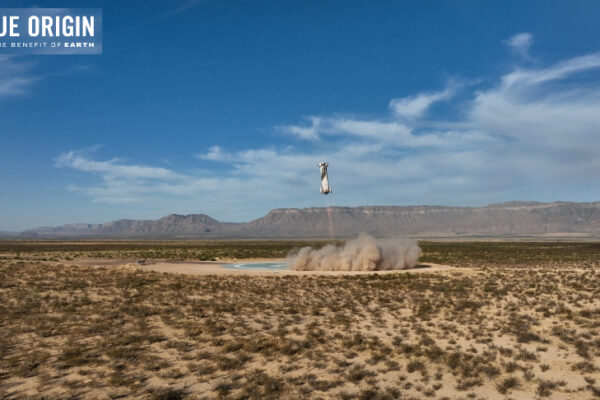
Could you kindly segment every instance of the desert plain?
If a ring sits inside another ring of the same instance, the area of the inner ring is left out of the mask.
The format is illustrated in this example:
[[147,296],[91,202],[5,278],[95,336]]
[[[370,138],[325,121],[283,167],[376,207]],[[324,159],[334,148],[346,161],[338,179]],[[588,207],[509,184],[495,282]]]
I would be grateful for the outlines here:
[[68,241],[4,240],[0,246],[0,398],[17,399],[419,399],[600,399],[600,242],[590,241],[419,241],[423,251],[418,267],[412,270],[371,272],[239,271],[220,267],[225,264],[242,261],[283,260],[289,252],[304,245],[323,246],[327,241],[264,240],[228,241]]

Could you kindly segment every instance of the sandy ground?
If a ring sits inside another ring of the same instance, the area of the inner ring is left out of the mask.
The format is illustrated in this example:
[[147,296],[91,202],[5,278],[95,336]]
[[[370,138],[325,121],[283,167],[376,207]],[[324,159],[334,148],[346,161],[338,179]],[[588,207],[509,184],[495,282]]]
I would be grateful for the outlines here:
[[288,275],[326,275],[330,276],[347,275],[379,274],[402,273],[419,273],[440,272],[459,271],[465,273],[471,272],[471,270],[466,268],[455,268],[450,266],[431,263],[426,263],[420,264],[414,268],[403,270],[365,271],[306,271],[284,270],[275,271],[263,270],[247,270],[227,268],[227,265],[242,263],[263,262],[284,262],[286,259],[254,259],[232,260],[227,262],[217,261],[182,262],[164,261],[150,262],[140,265],[130,260],[100,260],[87,259],[75,261],[77,265],[92,266],[117,267],[152,271],[192,275],[250,275],[265,276]]
[[[408,270],[382,271],[264,271],[223,268],[226,264],[256,262],[283,262],[283,258],[225,259],[217,262],[148,260],[140,265],[135,258],[80,258],[42,262],[0,261],[0,302],[5,333],[0,338],[0,398],[150,398],[167,398],[167,389],[183,389],[193,398],[242,398],[254,392],[258,398],[390,398],[554,400],[600,398],[599,374],[600,264],[594,259],[575,262],[536,261],[519,267],[508,262],[495,268],[477,267],[472,268],[425,263]],[[345,279],[346,275],[387,274],[387,279]],[[268,276],[307,276],[287,280]],[[141,274],[136,271],[157,271],[165,274]],[[514,377],[514,385],[503,384]]]

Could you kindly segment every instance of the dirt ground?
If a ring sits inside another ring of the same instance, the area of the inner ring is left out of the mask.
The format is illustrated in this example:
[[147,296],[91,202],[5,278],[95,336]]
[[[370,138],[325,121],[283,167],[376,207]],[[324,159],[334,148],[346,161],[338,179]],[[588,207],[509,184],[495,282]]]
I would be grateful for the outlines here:
[[[40,249],[17,253],[0,252],[0,393],[0,398],[72,399],[289,399],[600,399],[600,245],[542,244],[444,243],[426,248],[423,260],[444,260],[447,264],[426,261],[413,270],[376,273],[352,272],[239,271],[220,267],[225,261],[177,261],[165,259],[138,266],[136,259],[72,251]],[[265,257],[245,257],[243,262],[282,260]]]
[[[369,271],[298,271],[286,269],[273,271],[267,270],[249,270],[226,268],[230,264],[261,262],[284,262],[285,259],[250,258],[246,259],[231,260],[225,263],[221,262],[177,262],[167,261],[149,262],[142,265],[126,260],[110,260],[96,259],[80,260],[75,264],[90,266],[112,266],[143,271],[151,271],[173,273],[192,275],[239,275],[260,276],[283,275],[295,275],[299,276],[308,275],[315,275],[334,276],[345,275],[350,276],[372,274],[407,273],[407,272],[416,273],[439,272],[451,270],[452,267],[433,263],[419,264],[414,268],[403,270]],[[465,272],[472,270],[467,268],[461,270]]]

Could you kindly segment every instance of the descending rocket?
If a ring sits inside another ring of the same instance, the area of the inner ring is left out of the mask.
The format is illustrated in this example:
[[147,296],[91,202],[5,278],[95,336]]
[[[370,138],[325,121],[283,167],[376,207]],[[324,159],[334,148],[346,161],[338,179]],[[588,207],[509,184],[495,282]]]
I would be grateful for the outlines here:
[[327,171],[328,163],[326,162],[322,162],[318,164],[321,174],[321,182],[320,193],[323,194],[327,195],[332,192],[331,191],[331,187],[329,186],[328,175]]

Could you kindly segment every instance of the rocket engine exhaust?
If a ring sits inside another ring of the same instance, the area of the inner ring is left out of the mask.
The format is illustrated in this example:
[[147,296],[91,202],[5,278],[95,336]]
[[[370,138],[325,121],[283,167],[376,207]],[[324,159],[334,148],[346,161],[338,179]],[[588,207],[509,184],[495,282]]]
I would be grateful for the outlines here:
[[414,240],[397,238],[383,239],[377,239],[365,233],[361,233],[358,238],[348,241],[342,246],[328,245],[318,250],[311,247],[301,248],[297,253],[289,255],[285,261],[290,269],[304,271],[331,270],[348,271],[402,270],[415,267],[421,254],[421,249]]

